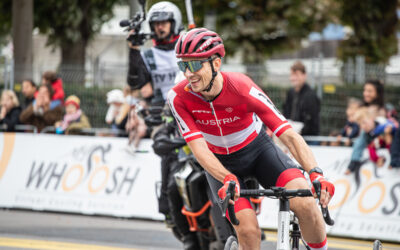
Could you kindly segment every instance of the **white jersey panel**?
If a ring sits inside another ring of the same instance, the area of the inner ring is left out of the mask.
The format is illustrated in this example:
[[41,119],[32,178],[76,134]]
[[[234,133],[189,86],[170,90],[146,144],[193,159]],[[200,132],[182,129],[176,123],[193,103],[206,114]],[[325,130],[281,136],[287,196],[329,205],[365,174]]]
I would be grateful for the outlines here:
[[151,75],[154,88],[156,89],[160,88],[163,95],[164,100],[166,100],[169,91],[175,84],[175,79],[179,69],[177,65],[177,60],[175,54],[175,50],[163,50],[152,47],[151,49],[154,58],[147,58],[143,52],[142,56],[144,59],[145,64]]

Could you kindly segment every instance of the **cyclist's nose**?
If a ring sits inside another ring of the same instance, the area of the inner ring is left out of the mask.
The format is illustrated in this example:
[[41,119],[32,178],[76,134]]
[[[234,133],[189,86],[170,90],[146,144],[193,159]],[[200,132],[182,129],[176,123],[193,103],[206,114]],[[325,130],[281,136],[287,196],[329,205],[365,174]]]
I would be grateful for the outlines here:
[[189,69],[187,66],[186,69],[184,73],[184,76],[188,78],[189,78],[189,77],[194,75]]

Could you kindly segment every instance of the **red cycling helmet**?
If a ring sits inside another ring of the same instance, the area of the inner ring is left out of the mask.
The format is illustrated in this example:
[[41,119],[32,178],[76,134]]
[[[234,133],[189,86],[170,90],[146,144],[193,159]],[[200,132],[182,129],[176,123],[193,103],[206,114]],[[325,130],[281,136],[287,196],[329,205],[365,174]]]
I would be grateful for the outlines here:
[[222,40],[218,34],[205,28],[195,28],[180,36],[175,48],[176,58],[207,58],[217,53],[220,57],[224,57],[225,53],[224,45]]

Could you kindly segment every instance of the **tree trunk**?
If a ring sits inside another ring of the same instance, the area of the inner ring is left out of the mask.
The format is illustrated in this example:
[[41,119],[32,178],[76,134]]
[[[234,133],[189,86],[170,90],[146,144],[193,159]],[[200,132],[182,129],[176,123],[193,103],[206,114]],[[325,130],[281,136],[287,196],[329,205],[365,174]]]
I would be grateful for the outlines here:
[[74,43],[66,43],[62,45],[61,50],[61,58],[62,56],[59,72],[60,77],[62,78],[64,82],[69,83],[79,83],[83,84],[85,80],[85,61],[86,41],[80,40]]
[[32,40],[33,18],[33,0],[12,0],[12,32],[14,51],[14,76],[15,82],[20,83],[25,79],[32,78],[32,64],[33,60],[32,47]]

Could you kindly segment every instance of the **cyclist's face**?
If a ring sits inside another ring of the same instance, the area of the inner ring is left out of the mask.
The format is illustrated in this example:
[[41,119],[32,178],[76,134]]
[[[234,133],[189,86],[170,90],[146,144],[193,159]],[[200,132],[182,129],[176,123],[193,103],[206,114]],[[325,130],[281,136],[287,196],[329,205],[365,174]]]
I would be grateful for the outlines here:
[[170,34],[171,26],[171,22],[169,21],[162,21],[158,22],[154,22],[153,25],[155,33],[158,39],[165,39]]
[[[185,78],[188,80],[191,85],[192,90],[195,92],[200,92],[206,88],[210,82],[212,77],[212,72],[210,63],[213,63],[215,71],[219,71],[221,59],[219,58],[215,58],[214,60],[210,61],[206,61],[202,63],[202,67],[197,71],[193,72],[191,72],[188,67],[184,73]],[[186,62],[195,60],[202,61],[208,59],[206,58],[202,58],[196,59],[190,58],[182,58],[182,61]]]

